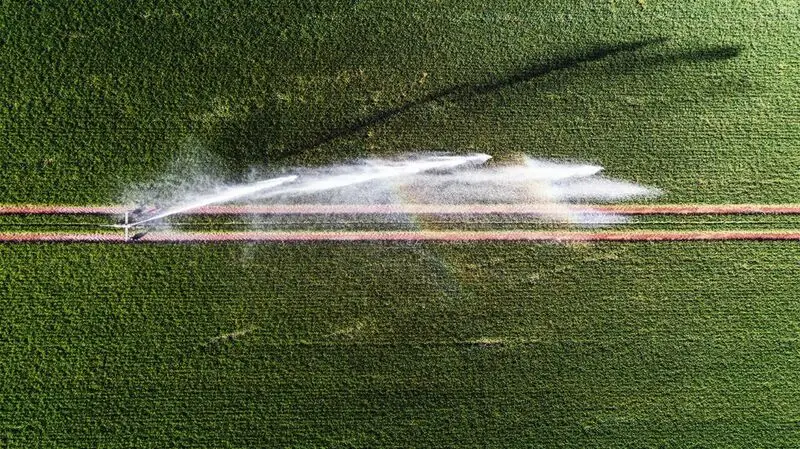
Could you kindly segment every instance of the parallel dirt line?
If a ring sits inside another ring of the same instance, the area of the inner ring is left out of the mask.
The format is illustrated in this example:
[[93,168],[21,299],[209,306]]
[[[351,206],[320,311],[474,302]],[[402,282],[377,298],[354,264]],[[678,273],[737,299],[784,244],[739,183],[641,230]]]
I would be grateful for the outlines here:
[[236,242],[318,242],[322,241],[341,242],[365,241],[370,242],[408,242],[429,241],[452,242],[494,241],[543,242],[639,242],[712,241],[737,240],[774,241],[785,240],[800,241],[800,230],[792,231],[607,231],[601,232],[579,231],[374,231],[364,232],[298,231],[275,231],[228,232],[222,233],[183,232],[156,232],[148,234],[136,242],[126,241],[122,234],[58,233],[0,233],[0,243],[31,242],[171,243]]
[[[541,204],[478,204],[446,205],[424,204],[384,205],[277,204],[273,205],[227,205],[209,206],[182,213],[201,215],[294,214],[426,214],[430,215],[459,214],[549,214],[573,211],[580,212],[618,213],[633,215],[733,215],[756,214],[800,214],[800,204],[637,204],[568,206]],[[99,206],[56,205],[0,205],[0,215],[45,214],[74,214],[119,215],[132,208],[119,205]]]

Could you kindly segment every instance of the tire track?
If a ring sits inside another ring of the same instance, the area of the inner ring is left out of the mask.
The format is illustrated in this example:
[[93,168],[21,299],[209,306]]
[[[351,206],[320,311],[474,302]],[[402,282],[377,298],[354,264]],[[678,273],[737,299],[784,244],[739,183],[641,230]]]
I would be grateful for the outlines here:
[[439,242],[468,242],[491,241],[524,242],[668,242],[695,241],[800,241],[800,230],[794,231],[605,231],[601,232],[581,231],[376,231],[360,232],[348,231],[342,232],[320,231],[261,231],[208,233],[200,232],[156,232],[148,234],[136,241],[126,240],[122,234],[74,233],[0,233],[0,243],[53,242],[92,243],[204,243],[227,242]]
[[[585,212],[616,213],[630,215],[703,215],[800,214],[800,204],[634,204],[569,206],[549,204],[473,204],[453,205],[431,204],[378,205],[322,204],[277,204],[273,205],[223,205],[202,207],[182,213],[185,215],[249,215],[294,214],[303,215],[326,214],[346,214],[350,215],[371,214],[404,214],[437,215],[460,214],[464,215],[493,214],[541,214],[562,213],[566,211]],[[0,215],[121,215],[133,208],[120,205],[100,205],[90,206],[68,205],[0,205]]]

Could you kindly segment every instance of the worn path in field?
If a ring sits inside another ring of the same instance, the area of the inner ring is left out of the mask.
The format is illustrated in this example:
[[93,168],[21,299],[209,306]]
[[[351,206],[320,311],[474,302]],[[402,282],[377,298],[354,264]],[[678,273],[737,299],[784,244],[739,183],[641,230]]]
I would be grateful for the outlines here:
[[[277,231],[199,232],[153,231],[135,240],[126,240],[121,229],[119,233],[109,232],[100,233],[94,232],[67,233],[63,232],[14,232],[0,233],[0,242],[86,242],[121,243],[134,241],[157,243],[179,242],[188,243],[217,242],[239,242],[382,241],[387,242],[446,241],[450,242],[465,241],[588,242],[689,241],[752,240],[770,241],[779,240],[800,240],[800,230],[623,230],[601,231],[543,230],[485,230],[477,231],[455,230],[375,231]],[[340,214],[344,215],[375,214],[464,215],[507,215],[544,214],[574,210],[644,216],[651,215],[750,215],[761,214],[784,215],[800,215],[800,204],[692,204],[565,206],[541,204],[490,204],[446,205],[418,204],[394,205],[345,205],[306,204],[302,205],[228,205],[203,207],[183,213],[199,215],[309,215]],[[70,214],[121,215],[130,208],[121,206],[26,205],[0,205],[0,215],[47,215]]]
[[[493,241],[542,242],[634,242],[651,241],[658,242],[744,240],[763,241],[800,240],[800,230],[785,231],[603,231],[599,232],[585,231],[369,231],[365,232],[343,231],[259,231],[237,232],[154,232],[145,235],[135,242],[164,243],[245,242],[353,242],[357,241],[372,242],[414,242],[425,241],[458,242]],[[0,233],[0,243],[46,242],[129,243],[122,234],[96,233]]]
[[[758,214],[800,214],[800,204],[643,204],[568,206],[540,204],[472,204],[454,205],[432,204],[377,205],[323,204],[277,204],[275,205],[231,205],[209,206],[195,209],[181,214],[210,215],[290,214],[430,214],[533,214],[548,213],[554,210],[568,210],[572,207],[577,211],[584,211],[588,209],[599,212],[633,215],[735,215]],[[120,205],[99,206],[57,205],[0,205],[0,215],[13,215],[34,214],[39,215],[76,214],[109,215],[123,214],[132,208]]]

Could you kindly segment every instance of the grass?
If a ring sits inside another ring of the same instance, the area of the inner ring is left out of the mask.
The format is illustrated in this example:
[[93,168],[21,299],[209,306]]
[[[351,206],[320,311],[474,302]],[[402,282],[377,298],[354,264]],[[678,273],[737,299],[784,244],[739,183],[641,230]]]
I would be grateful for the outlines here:
[[542,445],[654,447],[796,445],[798,334],[798,250],[795,244],[742,243],[684,244],[523,245],[519,244],[433,245],[213,245],[209,246],[19,245],[0,247],[2,260],[0,370],[0,434],[8,447],[161,447],[175,443],[185,446],[429,446]]
[[221,0],[167,7],[147,2],[98,8],[91,2],[8,4],[1,14],[0,64],[8,68],[0,74],[0,144],[5,182],[0,187],[0,202],[107,203],[116,201],[131,183],[152,181],[171,171],[190,177],[201,172],[234,181],[251,173],[294,164],[317,164],[367,155],[423,150],[486,151],[501,159],[522,152],[538,156],[587,160],[605,165],[610,174],[665,188],[668,202],[796,202],[798,155],[798,40],[791,1],[723,3],[701,2],[677,6],[667,2],[495,2],[489,10],[482,2],[419,2],[403,5],[374,1],[333,1],[318,5],[283,0],[248,6]]

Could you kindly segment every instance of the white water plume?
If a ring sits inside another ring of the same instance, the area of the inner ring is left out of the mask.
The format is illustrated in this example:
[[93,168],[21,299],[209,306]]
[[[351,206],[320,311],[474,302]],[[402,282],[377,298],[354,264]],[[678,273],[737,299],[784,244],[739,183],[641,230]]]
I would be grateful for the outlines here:
[[602,167],[596,165],[569,163],[526,158],[522,164],[487,167],[473,167],[447,173],[427,174],[397,180],[394,187],[404,192],[404,197],[410,202],[453,204],[478,203],[482,204],[503,203],[569,203],[590,201],[620,201],[637,198],[658,196],[658,190],[623,181],[619,181],[600,175]]
[[603,168],[597,165],[524,158],[521,163],[510,165],[485,165],[491,156],[484,154],[453,155],[445,154],[419,154],[393,159],[367,159],[345,164],[314,168],[299,168],[288,170],[279,177],[195,195],[133,224],[138,225],[205,206],[230,202],[268,204],[361,204],[365,205],[407,203],[452,205],[487,204],[542,204],[548,206],[540,217],[552,220],[583,224],[610,223],[621,221],[624,217],[597,212],[588,206],[575,205],[589,201],[612,202],[659,195],[658,190],[600,175]]
[[371,160],[361,164],[358,172],[351,171],[338,175],[331,175],[314,178],[302,179],[294,186],[281,189],[274,188],[298,180],[299,175],[292,175],[279,177],[242,185],[225,187],[215,192],[199,195],[159,211],[145,218],[126,225],[132,227],[152,222],[174,215],[211,205],[238,201],[261,194],[261,198],[289,195],[311,194],[397,177],[414,175],[425,171],[450,169],[467,163],[483,163],[491,157],[482,153],[463,156],[440,155],[404,161],[387,161]]
[[623,201],[630,198],[654,196],[657,192],[653,189],[629,182],[619,181],[606,178],[591,178],[587,179],[579,179],[561,183],[555,183],[549,187],[549,193],[552,200],[561,202],[588,201],[610,202]]
[[453,156],[425,156],[402,160],[369,160],[356,163],[313,169],[299,169],[294,171],[299,177],[298,182],[259,194],[254,198],[260,201],[299,204],[319,203],[326,204],[390,204],[400,202],[430,204],[505,204],[528,203],[567,204],[591,201],[611,202],[659,195],[658,190],[600,175],[603,168],[597,165],[561,162],[528,158],[517,164],[488,166],[483,163],[490,157],[484,155],[464,156],[461,163]]
[[469,155],[461,164],[455,159],[440,166],[434,165],[448,156],[419,156],[396,160],[372,160],[318,169],[302,169],[295,171],[299,177],[299,182],[265,192],[257,198],[259,202],[301,204],[392,204],[403,203],[455,205],[484,204],[543,204],[548,206],[539,217],[545,220],[589,225],[619,223],[626,218],[617,214],[602,213],[579,203],[594,202],[612,202],[657,196],[660,192],[655,189],[624,181],[616,180],[601,174],[603,168],[597,165],[536,159],[525,157],[521,164],[488,166],[484,164],[490,157],[482,155]]
[[463,156],[438,155],[400,160],[383,160],[373,159],[349,166],[343,166],[333,170],[324,170],[321,174],[301,173],[299,182],[293,185],[263,193],[258,198],[292,197],[324,193],[334,190],[346,190],[352,187],[364,189],[366,184],[373,189],[380,189],[375,184],[385,183],[398,178],[412,178],[424,172],[437,171],[453,169],[466,164],[483,164],[492,157],[485,154],[472,154]]
[[262,191],[270,189],[286,183],[294,181],[298,177],[293,175],[266,180],[244,185],[229,187],[213,194],[202,196],[192,200],[177,204],[153,215],[145,219],[132,223],[131,226],[135,226],[139,225],[210,205],[230,202],[236,200],[242,199]]

